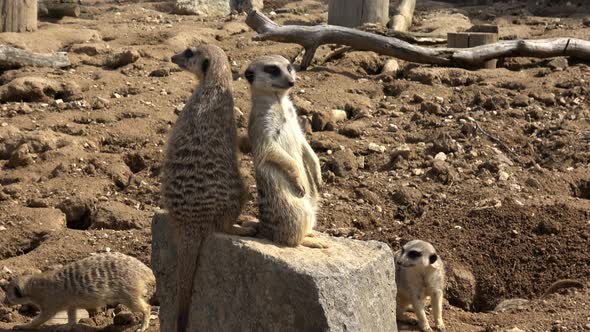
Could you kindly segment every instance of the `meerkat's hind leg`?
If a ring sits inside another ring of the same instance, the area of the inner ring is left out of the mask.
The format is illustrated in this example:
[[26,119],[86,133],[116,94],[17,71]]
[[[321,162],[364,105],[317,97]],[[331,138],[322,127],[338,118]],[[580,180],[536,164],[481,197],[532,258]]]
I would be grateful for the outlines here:
[[442,290],[439,290],[434,293],[432,297],[432,309],[435,320],[436,327],[439,331],[443,332],[446,331],[442,316],[443,297],[443,293]]
[[141,326],[135,332],[143,332],[147,330],[149,326],[150,319],[151,313],[151,307],[145,300],[141,299],[141,298],[137,300],[127,304],[126,306],[133,312],[141,312],[143,317],[141,321]]
[[433,331],[430,326],[427,318],[424,305],[420,299],[416,299],[413,304],[414,309],[414,313],[416,314],[418,320],[418,324],[420,328],[423,332],[433,332]]

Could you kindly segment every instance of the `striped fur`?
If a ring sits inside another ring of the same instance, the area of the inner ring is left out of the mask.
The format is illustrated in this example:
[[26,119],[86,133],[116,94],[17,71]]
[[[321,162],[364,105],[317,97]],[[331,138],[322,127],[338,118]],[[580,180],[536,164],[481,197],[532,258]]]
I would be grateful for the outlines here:
[[55,315],[59,311],[68,310],[69,324],[76,324],[75,310],[80,308],[91,309],[106,305],[123,304],[134,312],[140,312],[144,315],[140,331],[144,331],[149,327],[150,311],[150,305],[146,302],[153,294],[155,290],[155,278],[150,268],[135,258],[118,253],[96,255],[68,264],[62,268],[38,274],[29,274],[14,278],[10,282],[7,288],[7,302],[14,304],[32,303],[38,306],[42,312],[30,323],[20,328],[36,328]]
[[230,233],[234,231],[233,224],[237,222],[244,198],[244,186],[239,171],[237,152],[237,130],[235,120],[230,68],[226,55],[218,46],[206,45],[188,49],[172,57],[172,61],[184,69],[196,75],[200,82],[175,123],[169,138],[162,167],[161,182],[161,195],[162,205],[169,213],[176,232],[176,239],[178,251],[177,274],[177,331],[187,332],[194,276],[197,270],[198,257],[202,243],[212,232],[221,231]]

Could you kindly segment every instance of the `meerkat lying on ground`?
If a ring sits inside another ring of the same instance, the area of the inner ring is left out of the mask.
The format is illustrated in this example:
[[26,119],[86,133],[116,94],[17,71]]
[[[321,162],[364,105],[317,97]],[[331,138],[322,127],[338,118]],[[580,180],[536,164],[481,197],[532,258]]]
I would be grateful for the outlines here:
[[439,331],[446,331],[442,317],[442,312],[443,292],[445,285],[445,270],[443,262],[437,254],[435,249],[430,243],[419,240],[414,240],[405,244],[400,251],[396,252],[395,257],[397,296],[397,318],[402,319],[405,311],[411,306],[418,319],[419,326],[423,331],[428,332],[432,331],[428,322],[425,311],[425,304],[427,297],[431,298],[432,309],[435,320],[436,326]]
[[27,274],[12,278],[6,287],[6,296],[5,301],[7,305],[24,304],[33,304],[39,307],[41,313],[29,323],[14,328],[21,329],[35,329],[50,319],[59,311],[67,310],[69,327],[77,323],[76,309],[92,309],[107,305],[123,304],[134,312],[141,312],[143,316],[141,327],[136,331],[144,331],[149,327],[150,313],[151,308],[147,301],[155,290],[155,278],[151,269],[135,258],[119,253],[108,253],[95,255],[72,263],[60,268],[43,273]]
[[212,232],[223,232],[238,235],[254,235],[256,231],[253,227],[242,227],[235,225],[240,214],[245,195],[243,182],[239,172],[239,163],[237,153],[237,136],[232,89],[232,77],[227,57],[222,49],[212,44],[189,48],[173,56],[171,61],[183,69],[195,75],[200,82],[178,117],[167,143],[166,151],[161,170],[161,193],[162,205],[169,213],[171,223],[175,230],[177,249],[177,302],[176,306],[177,322],[177,331],[183,332],[187,330],[194,279],[197,269],[199,252],[203,242]]
[[249,66],[245,72],[245,76],[251,87],[252,107],[249,119],[248,134],[252,145],[255,167],[260,223],[258,227],[259,235],[279,244],[290,246],[302,245],[321,249],[326,246],[320,240],[311,238],[316,222],[316,212],[319,199],[318,189],[322,184],[321,171],[318,158],[306,140],[298,121],[296,111],[288,95],[290,89],[294,86],[296,77],[294,69],[288,60],[281,56],[276,55],[257,58]]

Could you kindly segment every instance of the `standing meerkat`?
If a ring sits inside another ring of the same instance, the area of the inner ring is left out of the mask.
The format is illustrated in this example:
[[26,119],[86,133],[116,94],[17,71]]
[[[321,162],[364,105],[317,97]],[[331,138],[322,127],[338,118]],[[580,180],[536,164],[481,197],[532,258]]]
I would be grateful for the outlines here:
[[221,48],[213,45],[204,45],[190,48],[172,57],[171,61],[183,69],[196,75],[200,82],[177,119],[168,141],[161,171],[161,195],[162,205],[169,213],[171,224],[175,230],[177,247],[177,332],[186,331],[193,287],[194,277],[197,270],[198,256],[204,239],[214,232],[220,231],[237,235],[255,235],[255,230],[250,227],[242,228],[235,224],[240,214],[244,197],[244,187],[239,171],[239,164],[237,154],[237,131],[234,113],[234,104],[231,85],[232,77],[227,57]]
[[249,120],[248,134],[251,141],[255,167],[260,223],[258,230],[260,235],[282,245],[293,246],[302,245],[322,249],[326,245],[317,239],[311,238],[316,222],[316,212],[319,199],[318,190],[322,183],[320,164],[316,155],[306,140],[298,121],[296,111],[288,96],[289,91],[295,84],[296,74],[290,62],[281,55],[259,57],[250,64],[245,72],[245,76],[251,86],[252,104]]
[[122,304],[134,312],[140,312],[144,315],[140,327],[136,331],[144,331],[149,327],[150,313],[151,306],[146,301],[153,295],[155,288],[155,278],[152,270],[135,258],[119,253],[97,254],[69,264],[62,268],[41,273],[27,274],[13,278],[6,287],[6,295],[5,302],[12,305],[19,304],[33,304],[39,307],[41,313],[28,324],[15,327],[21,329],[35,329],[50,319],[59,311],[67,310],[68,316],[68,323],[70,327],[77,323],[76,309],[94,309],[100,306]]
[[445,331],[445,326],[442,317],[442,312],[443,292],[445,285],[445,274],[444,263],[437,254],[435,249],[430,243],[419,240],[414,240],[405,244],[400,251],[396,252],[395,257],[397,296],[397,315],[398,319],[402,318],[406,310],[411,306],[418,319],[419,327],[425,332],[432,332],[424,309],[427,297],[430,297],[436,326],[439,331]]

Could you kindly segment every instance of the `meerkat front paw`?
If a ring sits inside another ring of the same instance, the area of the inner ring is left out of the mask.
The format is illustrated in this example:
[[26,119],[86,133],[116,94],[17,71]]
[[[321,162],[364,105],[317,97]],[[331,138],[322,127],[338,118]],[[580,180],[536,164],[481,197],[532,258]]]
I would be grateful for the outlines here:
[[226,232],[233,235],[243,236],[247,236],[251,237],[257,234],[258,231],[256,227],[233,224],[231,228],[227,229]]
[[293,182],[293,187],[295,195],[300,198],[304,197],[306,193],[305,186],[304,188],[303,182],[301,177],[297,177],[294,183]]
[[301,245],[307,247],[317,249],[324,249],[329,248],[329,245],[322,241],[316,238],[305,237],[301,243]]

